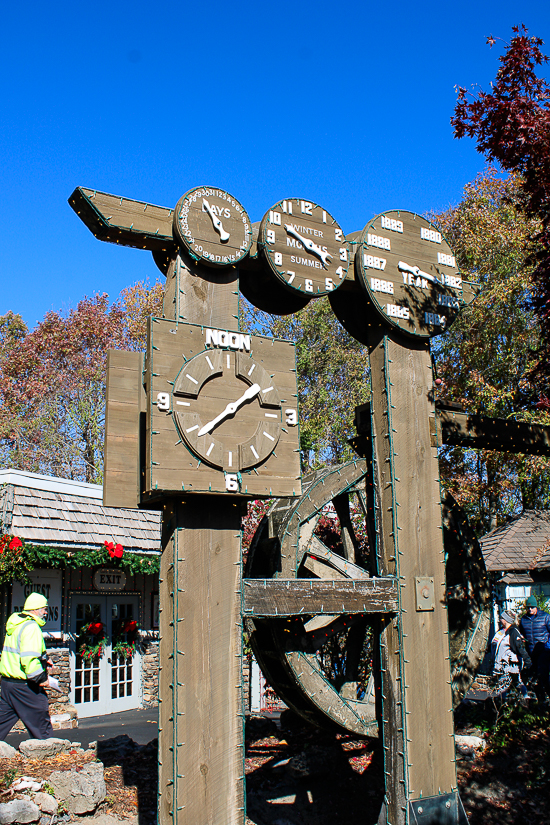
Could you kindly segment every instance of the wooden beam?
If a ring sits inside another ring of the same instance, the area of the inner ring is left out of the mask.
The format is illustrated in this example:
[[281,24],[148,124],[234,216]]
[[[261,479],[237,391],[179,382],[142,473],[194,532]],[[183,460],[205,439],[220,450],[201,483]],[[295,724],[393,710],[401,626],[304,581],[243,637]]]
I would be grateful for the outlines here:
[[[436,408],[435,415],[430,417],[431,446],[447,445],[533,455],[550,456],[550,426],[520,422],[513,419],[504,419],[473,415],[458,409]],[[356,407],[355,423],[358,435],[349,440],[358,455],[364,456],[371,452],[370,403]]]
[[167,251],[176,248],[172,232],[173,209],[158,206],[81,187],[77,187],[69,198],[69,204],[97,239],[122,245],[154,251]]
[[510,419],[500,419],[468,414],[464,412],[445,409],[440,409],[435,412],[440,444],[452,445],[534,455],[550,456],[550,427],[536,424],[531,424]]
[[283,617],[287,616],[321,614],[391,613],[397,611],[397,583],[395,578],[375,578],[366,580],[351,580],[283,579],[243,579],[243,615],[259,617]]

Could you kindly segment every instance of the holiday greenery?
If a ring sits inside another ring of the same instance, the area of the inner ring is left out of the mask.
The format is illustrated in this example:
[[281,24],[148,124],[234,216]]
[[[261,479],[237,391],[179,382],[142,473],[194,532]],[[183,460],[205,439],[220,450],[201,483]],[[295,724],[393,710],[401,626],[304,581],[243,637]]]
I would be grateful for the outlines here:
[[118,567],[122,568],[131,575],[139,573],[158,575],[160,568],[160,556],[124,552],[122,545],[107,541],[98,547],[80,549],[56,547],[29,544],[15,536],[5,535],[0,537],[0,585],[10,583],[16,580],[23,582],[29,581],[29,572],[36,568],[91,568],[101,566]]
[[105,651],[106,641],[103,622],[91,622],[82,626],[80,630],[76,645],[77,653],[84,659],[90,661],[97,657],[101,657]]
[[123,620],[120,624],[118,628],[113,628],[113,635],[111,651],[122,659],[127,659],[132,657],[135,653],[139,643],[139,628],[138,623],[134,620]]

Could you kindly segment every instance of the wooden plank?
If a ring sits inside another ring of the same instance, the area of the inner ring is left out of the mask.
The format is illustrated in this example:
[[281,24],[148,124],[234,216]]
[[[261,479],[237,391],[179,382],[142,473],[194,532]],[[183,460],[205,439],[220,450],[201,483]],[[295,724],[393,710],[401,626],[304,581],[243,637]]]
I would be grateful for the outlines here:
[[[502,419],[470,414],[464,411],[437,407],[430,417],[432,432],[432,446],[445,444],[470,448],[485,449],[532,455],[550,456],[550,426],[517,421],[513,419]],[[353,447],[362,455],[370,451],[370,405],[366,404],[356,408],[355,422],[358,434],[353,440]]]
[[397,611],[397,581],[391,578],[375,578],[358,580],[276,579],[245,579],[243,583],[243,613],[250,616],[265,617],[344,613],[348,614],[365,613],[389,613]]
[[160,822],[184,825],[236,825],[244,819],[244,726],[241,683],[242,627],[240,612],[241,575],[240,550],[240,509],[229,499],[220,500],[214,509],[208,497],[195,497],[191,500],[169,503],[164,513],[164,523],[177,526],[163,554],[161,577],[161,645],[159,750],[160,766]]
[[140,458],[139,454],[140,416],[144,400],[142,383],[143,353],[114,350],[109,350],[107,358],[107,373],[104,456],[105,466],[103,492],[103,504],[107,506],[131,508],[137,508],[139,499],[140,479]]
[[[161,498],[163,505],[162,529],[164,549],[161,568],[160,601],[161,606],[160,633],[161,643],[159,685],[159,822],[163,825],[242,825],[244,821],[244,725],[242,692],[241,539],[240,507],[233,497],[219,498],[213,507],[212,497],[197,495],[186,497],[182,490],[181,476],[175,468],[172,473],[175,495],[172,499]],[[222,329],[235,328],[238,309],[238,295],[233,276],[214,283],[206,267],[186,267],[178,259],[172,262],[167,281],[165,317]],[[152,436],[151,417],[149,409],[149,442]],[[178,438],[174,428],[173,443]]]
[[498,419],[468,414],[464,412],[445,409],[437,409],[436,418],[440,443],[465,447],[495,450],[533,455],[550,456],[550,426],[531,424],[510,419]]
[[[382,620],[380,653],[381,659],[387,811],[385,820],[395,825],[403,825],[407,820],[407,801],[452,792],[456,787],[447,620],[445,601],[445,571],[441,519],[437,450],[431,441],[429,418],[435,415],[432,397],[433,376],[427,343],[402,339],[397,332],[375,338],[371,343],[372,405],[372,432],[379,499],[377,506],[378,562],[380,575],[396,575],[400,581],[398,622]],[[418,612],[416,602],[416,577],[433,577],[435,609]]]
[[81,187],[77,187],[69,198],[69,203],[94,236],[100,240],[138,248],[159,251],[168,251],[175,248],[172,231],[173,209],[158,206]]

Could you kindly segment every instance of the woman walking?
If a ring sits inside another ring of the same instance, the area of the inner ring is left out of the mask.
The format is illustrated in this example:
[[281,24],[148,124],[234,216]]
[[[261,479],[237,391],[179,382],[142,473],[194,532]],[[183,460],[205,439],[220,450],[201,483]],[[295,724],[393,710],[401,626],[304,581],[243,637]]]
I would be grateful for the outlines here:
[[494,694],[504,699],[512,684],[519,689],[523,697],[522,704],[526,701],[527,689],[521,680],[519,661],[523,663],[522,667],[531,668],[532,663],[525,647],[524,640],[515,624],[516,614],[510,610],[504,610],[501,614],[500,619],[501,627],[494,636],[491,643],[494,663],[493,673],[498,679],[494,692]]

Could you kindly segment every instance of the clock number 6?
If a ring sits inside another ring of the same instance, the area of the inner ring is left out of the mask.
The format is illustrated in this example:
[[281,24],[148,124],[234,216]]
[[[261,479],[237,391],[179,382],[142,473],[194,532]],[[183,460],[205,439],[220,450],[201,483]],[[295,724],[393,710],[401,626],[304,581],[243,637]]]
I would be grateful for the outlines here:
[[239,486],[238,475],[230,473],[225,473],[225,484],[227,492],[239,492]]

